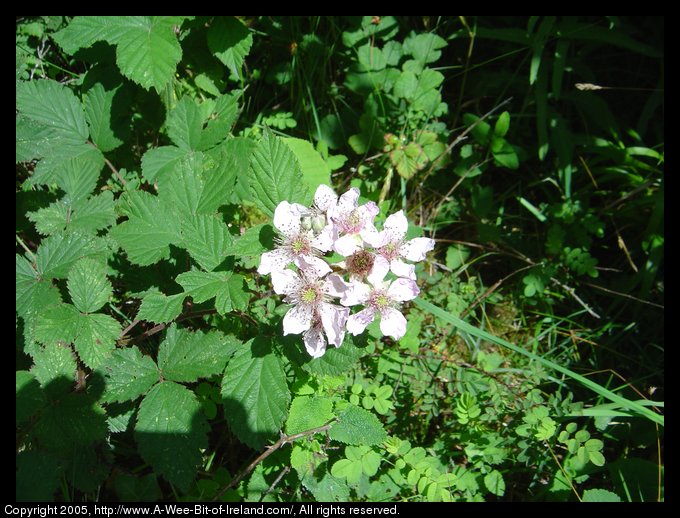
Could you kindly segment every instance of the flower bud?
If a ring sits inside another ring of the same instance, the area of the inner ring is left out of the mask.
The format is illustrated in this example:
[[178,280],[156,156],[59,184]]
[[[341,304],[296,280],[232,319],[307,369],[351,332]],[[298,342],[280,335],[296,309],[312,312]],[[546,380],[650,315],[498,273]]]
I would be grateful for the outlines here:
[[321,214],[317,214],[312,217],[311,222],[311,226],[315,234],[320,233],[326,225],[326,219],[325,215]]
[[301,225],[302,230],[308,230],[312,229],[312,218],[310,215],[306,214],[302,216],[301,217],[300,221]]

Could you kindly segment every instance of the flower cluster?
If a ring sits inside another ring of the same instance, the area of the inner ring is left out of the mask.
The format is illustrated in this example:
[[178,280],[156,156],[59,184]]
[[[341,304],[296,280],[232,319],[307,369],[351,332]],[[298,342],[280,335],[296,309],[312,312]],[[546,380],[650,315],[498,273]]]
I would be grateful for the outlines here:
[[[360,334],[376,317],[380,318],[381,333],[398,340],[406,333],[406,319],[399,310],[400,303],[414,299],[420,293],[415,281],[415,266],[411,263],[425,260],[426,253],[434,248],[434,240],[427,238],[417,238],[405,241],[408,223],[402,210],[387,217],[382,230],[378,231],[373,222],[379,210],[374,201],[358,206],[359,190],[353,187],[339,197],[330,187],[321,184],[316,191],[312,207],[283,201],[276,207],[273,222],[279,234],[276,248],[262,255],[258,270],[259,274],[271,274],[274,291],[292,306],[283,319],[284,334],[302,334],[305,346],[310,355],[315,358],[324,355],[328,343],[340,348],[347,330],[354,335]],[[345,259],[331,266],[323,256],[333,250]],[[350,315],[350,306],[364,305],[363,309]],[[397,277],[393,280],[385,280],[390,271]],[[296,266],[295,270],[288,268],[291,264]]]

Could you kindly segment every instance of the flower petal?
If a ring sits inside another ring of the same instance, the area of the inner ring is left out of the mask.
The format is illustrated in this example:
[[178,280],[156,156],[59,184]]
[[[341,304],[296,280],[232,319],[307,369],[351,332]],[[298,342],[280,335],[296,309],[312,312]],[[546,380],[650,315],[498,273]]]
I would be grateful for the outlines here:
[[311,245],[315,248],[323,252],[329,251],[332,247],[334,242],[337,238],[337,229],[335,225],[331,224],[327,224],[318,235],[312,240]]
[[289,310],[284,317],[283,324],[284,335],[291,334],[299,334],[307,330],[311,327],[312,319],[312,311],[310,307],[301,305],[297,305]]
[[283,234],[289,238],[298,234],[300,230],[300,217],[306,210],[304,206],[296,203],[292,204],[286,201],[282,201],[276,207],[273,220],[274,226]]
[[378,287],[382,285],[382,281],[390,270],[390,264],[384,256],[376,255],[373,266],[371,272],[368,274],[367,279],[373,286]]
[[393,259],[390,263],[390,269],[395,275],[399,277],[403,277],[415,280],[416,278],[415,270],[415,266],[407,263],[399,259]]
[[389,242],[389,236],[383,231],[379,232],[375,228],[371,229],[366,229],[360,233],[365,243],[372,247],[377,249],[380,248]]
[[351,213],[357,206],[359,204],[357,203],[360,193],[358,188],[352,187],[339,198],[337,205],[334,211],[334,215],[338,215],[340,218],[343,215]]
[[388,243],[389,242],[401,241],[406,235],[408,228],[408,222],[403,210],[399,210],[399,211],[387,217],[383,227],[383,231],[390,236]]
[[345,306],[351,306],[365,303],[369,298],[371,291],[370,286],[358,281],[353,281],[348,284],[348,289],[343,293],[340,303]]
[[258,274],[266,275],[276,270],[283,270],[293,260],[285,249],[277,248],[277,249],[264,253],[261,257],[260,265],[258,267]]
[[388,307],[381,311],[381,315],[380,328],[383,335],[392,337],[393,339],[398,340],[406,333],[407,322],[405,317],[396,309]]
[[294,272],[288,269],[282,270],[275,270],[271,272],[272,283],[275,293],[289,295],[295,293],[300,289],[302,283],[297,273]]
[[324,184],[318,186],[314,196],[314,203],[318,209],[324,212],[328,212],[329,209],[334,207],[337,203],[338,199],[337,195],[332,188]]
[[342,297],[351,287],[337,274],[334,273],[329,275],[325,278],[325,282],[323,286],[324,292],[329,295],[333,297]]
[[401,256],[409,260],[416,262],[424,260],[427,252],[431,251],[435,247],[435,242],[433,239],[420,237],[412,239],[401,246],[399,250]]
[[392,300],[402,302],[414,299],[420,292],[416,282],[410,279],[400,278],[392,282],[387,292],[388,297]]
[[321,326],[314,326],[303,334],[303,339],[306,350],[313,358],[318,358],[324,355],[326,348],[326,340],[323,334]]
[[349,314],[349,308],[344,308],[335,304],[321,303],[319,311],[323,327],[328,338],[328,343],[338,347],[343,343],[345,332],[345,327]]
[[368,325],[374,320],[375,316],[375,310],[372,308],[367,308],[351,316],[350,315],[347,321],[347,330],[353,335],[357,335],[362,333]]
[[296,266],[315,277],[320,278],[332,271],[329,265],[321,258],[313,256],[305,256],[299,255],[294,260]]
[[341,255],[347,257],[352,255],[363,247],[363,241],[361,237],[357,234],[348,234],[336,240],[334,244],[334,250]]

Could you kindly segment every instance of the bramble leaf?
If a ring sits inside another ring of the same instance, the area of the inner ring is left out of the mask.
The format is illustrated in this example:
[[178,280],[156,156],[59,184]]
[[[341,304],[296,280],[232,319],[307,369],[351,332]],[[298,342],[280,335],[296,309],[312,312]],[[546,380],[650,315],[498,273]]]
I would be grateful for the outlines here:
[[96,311],[104,305],[112,294],[112,286],[106,275],[106,269],[104,265],[90,258],[84,258],[75,263],[69,272],[67,283],[68,290],[74,305],[78,310],[84,313],[91,313]]
[[213,270],[224,261],[228,253],[232,240],[227,226],[218,216],[196,215],[182,220],[181,234],[182,238],[181,246],[187,250],[200,266],[209,271]]
[[183,304],[186,294],[182,293],[173,295],[166,295],[156,290],[150,291],[143,297],[136,319],[141,320],[146,320],[155,323],[164,323],[172,321],[181,313]]
[[216,17],[208,31],[207,37],[209,50],[223,63],[228,67],[235,76],[240,77],[240,70],[246,56],[249,52],[253,42],[252,34],[249,31],[237,18],[231,17]]
[[286,433],[290,435],[318,427],[322,426],[333,417],[333,404],[331,399],[327,397],[307,396],[298,396],[292,401],[286,423]]
[[148,356],[143,356],[138,348],[132,347],[123,349],[118,349],[113,352],[110,360],[101,368],[106,382],[105,389],[102,400],[106,402],[121,402],[135,399],[149,390],[153,385],[159,381],[160,373],[154,361]]
[[121,331],[120,326],[116,320],[107,314],[92,314],[80,315],[78,334],[74,342],[75,347],[81,360],[89,367],[93,369],[97,368],[106,361],[115,347],[115,343]]
[[338,414],[338,423],[334,424],[329,431],[330,438],[346,444],[357,445],[369,445],[379,444],[388,437],[382,425],[376,416],[368,411],[351,404],[349,404],[346,409]]

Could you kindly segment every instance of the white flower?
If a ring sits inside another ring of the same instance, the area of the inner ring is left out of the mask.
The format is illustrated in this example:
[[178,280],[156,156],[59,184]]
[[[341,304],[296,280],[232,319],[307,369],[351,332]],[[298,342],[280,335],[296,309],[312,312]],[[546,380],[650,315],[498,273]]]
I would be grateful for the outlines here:
[[377,233],[373,221],[379,210],[377,205],[373,202],[369,202],[359,207],[358,204],[359,192],[358,188],[351,188],[340,197],[336,206],[328,213],[336,226],[338,234],[343,236],[336,239],[333,245],[333,249],[340,254],[347,257],[362,249],[364,241],[369,235]]
[[305,271],[295,272],[289,269],[272,271],[272,282],[275,293],[286,295],[284,301],[294,306],[284,315],[283,324],[284,335],[291,334],[302,334],[305,346],[310,355],[317,358],[324,354],[326,347],[326,339],[323,335],[322,330],[326,335],[329,343],[337,347],[341,345],[344,338],[346,324],[349,313],[349,309],[327,302],[332,297],[339,297],[349,288],[338,274],[332,274],[322,279],[317,276],[311,271]]
[[301,269],[313,271],[319,277],[331,271],[327,263],[315,254],[328,251],[332,245],[332,229],[315,235],[312,231],[302,228],[301,219],[308,209],[300,204],[283,201],[276,207],[273,221],[274,225],[281,235],[279,246],[274,250],[263,254],[257,272],[263,275],[282,270],[292,262]]
[[424,260],[427,252],[431,251],[434,247],[435,241],[429,238],[415,238],[404,242],[408,227],[408,222],[402,210],[387,217],[381,233],[371,233],[366,236],[366,242],[375,248],[377,256],[375,262],[382,269],[387,264],[389,270],[399,277],[404,277],[415,280],[415,267],[401,260],[406,259],[415,262]]
[[342,295],[341,303],[346,306],[361,304],[368,306],[363,310],[350,316],[347,320],[347,330],[353,335],[359,335],[375,318],[376,314],[380,315],[380,329],[383,334],[398,340],[406,333],[406,319],[398,309],[398,303],[414,299],[419,293],[419,289],[413,279],[399,278],[391,282],[383,280],[389,269],[376,264],[368,279],[372,286],[356,281],[349,284],[349,289]]

